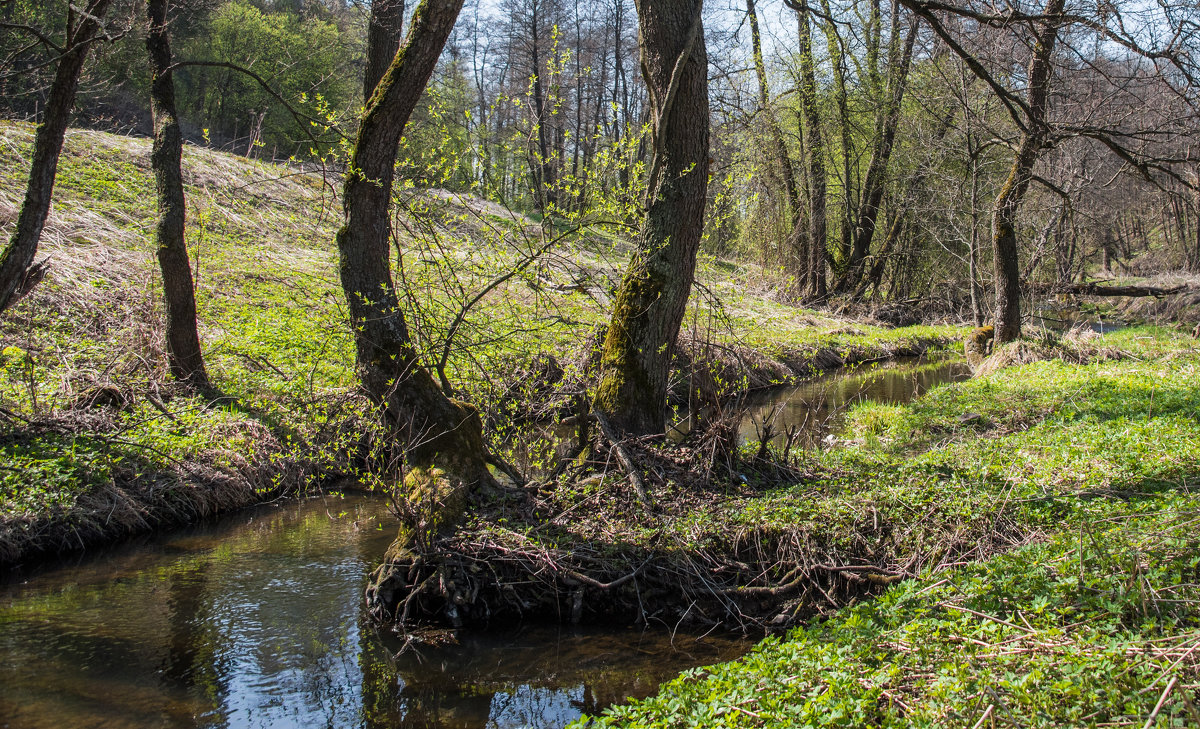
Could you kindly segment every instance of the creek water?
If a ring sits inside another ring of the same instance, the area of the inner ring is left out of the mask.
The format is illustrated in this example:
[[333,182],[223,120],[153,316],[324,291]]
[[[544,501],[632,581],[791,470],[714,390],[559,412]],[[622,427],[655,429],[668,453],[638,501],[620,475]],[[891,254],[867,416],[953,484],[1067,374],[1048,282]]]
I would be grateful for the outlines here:
[[[920,396],[936,385],[969,379],[972,371],[967,361],[956,358],[909,357],[901,358],[835,371],[791,387],[774,388],[753,393],[746,398],[739,428],[739,439],[744,443],[760,442],[765,434],[771,442],[782,442],[791,428],[796,430],[794,444],[810,448],[819,446],[822,440],[836,434],[848,409],[857,403],[870,402],[901,404]],[[691,427],[691,418],[686,418],[673,427],[678,434],[685,434]]]
[[[397,525],[383,498],[351,493],[261,507],[167,535],[149,538],[0,583],[0,728],[83,727],[423,727],[447,729],[562,726],[579,716],[627,699],[646,696],[684,669],[734,659],[754,644],[746,637],[613,628],[581,630],[546,626],[448,634],[445,643],[404,650],[400,637],[373,629],[361,610],[368,572],[388,546]],[[742,438],[756,441],[766,419],[780,433],[790,426],[803,426],[805,444],[834,429],[847,406],[857,401],[905,402],[939,384],[970,376],[962,361],[910,359],[837,372],[800,385],[755,394],[741,428]]]
[[575,630],[545,627],[451,634],[443,644],[404,651],[399,637],[372,629],[361,609],[366,576],[389,544],[396,525],[383,499],[362,495],[325,497],[247,511],[167,536],[147,539],[0,584],[0,728],[66,727],[389,727],[486,728],[560,726],[619,701],[651,694],[661,682],[690,667],[734,659],[753,645],[747,638],[620,629]]
[[1034,302],[1031,323],[1034,328],[1040,328],[1058,332],[1062,332],[1077,328],[1083,328],[1102,334],[1127,328],[1128,324],[1120,319],[1110,318],[1106,319],[1096,313],[1088,314],[1081,312],[1077,306],[1071,306],[1053,299]]

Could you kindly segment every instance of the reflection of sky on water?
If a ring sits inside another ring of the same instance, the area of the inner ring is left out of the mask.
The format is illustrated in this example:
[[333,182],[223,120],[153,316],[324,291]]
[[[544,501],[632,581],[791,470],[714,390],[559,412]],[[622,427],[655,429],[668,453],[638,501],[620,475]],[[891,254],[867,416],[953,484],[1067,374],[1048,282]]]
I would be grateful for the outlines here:
[[584,699],[584,689],[582,685],[572,688],[553,690],[522,685],[508,692],[497,693],[492,699],[490,717],[486,727],[490,729],[513,729],[517,727],[544,725],[563,726],[580,716],[580,708]]
[[469,729],[558,726],[627,696],[645,696],[661,681],[691,666],[733,658],[749,645],[727,638],[699,644],[677,635],[690,652],[674,652],[667,637],[630,630],[571,631],[554,626],[460,635],[458,645],[427,647],[398,656],[400,639],[365,626],[360,610],[366,574],[389,544],[395,525],[382,499],[333,497],[230,516],[221,523],[126,547],[0,587],[0,725],[18,729],[85,727],[328,727]]
[[[285,556],[261,557],[251,569],[231,570],[222,580],[229,590],[214,600],[210,619],[216,630],[215,643],[220,646],[217,659],[230,666],[222,704],[229,726],[356,726],[362,713],[361,689],[363,678],[355,650],[344,649],[359,646],[358,609],[365,563],[355,558],[329,564],[314,563],[294,564]],[[255,601],[256,594],[292,595],[287,601]],[[289,575],[262,580],[260,575]]]

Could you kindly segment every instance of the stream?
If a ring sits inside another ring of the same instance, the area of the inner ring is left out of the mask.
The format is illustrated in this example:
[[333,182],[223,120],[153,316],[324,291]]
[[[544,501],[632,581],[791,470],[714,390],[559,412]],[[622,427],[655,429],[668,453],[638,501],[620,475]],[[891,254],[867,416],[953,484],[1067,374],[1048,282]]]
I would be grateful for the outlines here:
[[367,575],[394,536],[395,522],[384,499],[360,494],[324,497],[239,512],[212,523],[95,554],[0,587],[0,727],[36,727],[425,727],[452,728],[557,727],[622,700],[650,695],[660,683],[693,666],[732,660],[754,644],[742,636],[684,634],[634,629],[573,629],[543,626],[458,634],[442,645],[405,650],[398,636],[371,628],[361,608]]
[[[745,411],[739,425],[739,438],[743,444],[759,442],[765,433],[773,443],[783,443],[790,428],[797,430],[794,444],[809,448],[818,447],[824,440],[836,435],[849,408],[863,402],[902,404],[920,396],[936,385],[970,379],[972,370],[964,359],[924,356],[900,358],[835,371],[793,386],[779,387],[752,393],[744,400]],[[685,418],[673,426],[675,437],[682,437],[691,427],[690,418]]]
[[[651,695],[661,683],[692,667],[733,660],[755,643],[745,636],[672,634],[670,629],[527,627],[447,633],[444,643],[407,649],[394,633],[372,629],[362,609],[367,576],[394,536],[396,521],[382,497],[347,493],[257,507],[170,534],[151,536],[0,582],[0,727],[15,729],[78,727],[426,727],[439,729],[557,727],[618,702]],[[848,405],[858,401],[905,402],[937,384],[970,376],[963,361],[914,359],[843,370],[797,386],[756,393],[741,428],[743,439],[757,440],[764,420],[773,418],[776,431],[803,425],[806,445],[832,431]]]

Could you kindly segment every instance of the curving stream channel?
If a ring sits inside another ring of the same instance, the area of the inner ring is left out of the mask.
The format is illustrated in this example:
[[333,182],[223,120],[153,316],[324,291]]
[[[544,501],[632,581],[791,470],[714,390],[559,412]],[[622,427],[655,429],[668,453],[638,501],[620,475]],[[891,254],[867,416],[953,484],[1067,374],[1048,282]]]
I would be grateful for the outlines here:
[[[366,576],[394,536],[395,522],[382,498],[350,493],[260,507],[167,535],[150,537],[0,583],[0,728],[82,727],[418,727],[457,728],[556,727],[629,698],[650,695],[658,685],[690,667],[731,660],[748,650],[754,641],[741,636],[672,634],[630,628],[574,629],[541,626],[459,634],[438,645],[403,651],[400,638],[372,630],[361,609]],[[902,402],[938,383],[962,378],[965,364],[903,363],[825,377],[800,387],[761,394],[742,435],[755,436],[754,421],[771,412],[791,422],[821,423],[813,441],[847,402],[866,399]]]
[[0,727],[398,727],[481,728],[558,726],[628,697],[647,696],[663,681],[692,666],[731,660],[752,644],[742,637],[674,635],[628,629],[572,630],[547,627],[460,634],[455,642],[403,652],[399,638],[372,630],[360,609],[367,574],[393,537],[395,523],[383,498],[346,494],[251,510],[162,538],[147,540],[0,586]]

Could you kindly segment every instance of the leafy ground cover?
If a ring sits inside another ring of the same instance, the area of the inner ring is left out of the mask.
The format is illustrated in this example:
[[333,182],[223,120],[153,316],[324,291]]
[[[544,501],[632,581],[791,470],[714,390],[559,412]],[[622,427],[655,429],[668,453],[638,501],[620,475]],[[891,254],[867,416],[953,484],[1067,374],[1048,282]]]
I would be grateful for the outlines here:
[[[379,445],[367,407],[354,389],[353,350],[336,270],[337,176],[332,172],[258,161],[189,146],[184,153],[189,245],[196,280],[201,338],[218,397],[201,397],[178,390],[167,378],[160,285],[150,239],[155,210],[148,140],[73,129],[68,135],[41,253],[52,261],[48,276],[0,322],[0,563],[11,563],[30,551],[80,547],[167,522],[179,522],[283,493],[340,482],[371,480]],[[431,366],[442,362],[447,381],[498,423],[520,396],[510,386],[538,355],[551,355],[567,365],[587,359],[581,348],[605,319],[612,287],[629,255],[628,244],[584,230],[566,236],[490,203],[408,188],[400,190],[395,278],[413,293],[404,303]],[[721,377],[721,392],[801,376],[815,369],[912,350],[955,339],[957,327],[888,328],[849,321],[785,304],[773,279],[756,269],[710,258],[702,261],[702,293],[695,298],[681,354],[681,368],[735,351],[738,368],[748,355],[765,364],[752,384],[741,370]],[[31,125],[0,122],[0,235],[7,236],[20,203],[32,140]],[[518,275],[488,290],[499,275],[524,265]]]
[[[743,505],[747,522],[819,520],[828,535],[870,533],[837,525],[872,517],[892,524],[893,553],[915,557],[891,570],[913,576],[875,596],[762,643],[742,660],[687,672],[647,700],[622,706],[579,724],[622,727],[983,726],[1200,726],[1200,542],[1195,535],[1200,509],[1200,388],[1195,387],[1200,355],[1192,341],[1164,329],[1134,328],[1073,349],[1100,354],[1085,363],[1052,359],[1011,367],[939,389],[907,406],[863,406],[849,415],[851,441],[821,456],[823,468],[846,474],[832,490],[774,494]],[[1017,533],[1010,549],[982,549],[951,557],[919,544],[952,524],[951,513],[965,526],[981,520]]]

